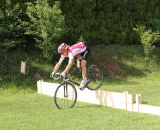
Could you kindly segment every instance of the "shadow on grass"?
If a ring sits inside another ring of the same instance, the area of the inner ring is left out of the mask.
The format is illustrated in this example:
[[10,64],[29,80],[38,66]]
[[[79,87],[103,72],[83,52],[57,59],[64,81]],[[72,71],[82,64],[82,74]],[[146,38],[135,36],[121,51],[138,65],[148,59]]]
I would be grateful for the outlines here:
[[142,46],[136,46],[118,45],[99,45],[95,47],[92,47],[92,51],[89,61],[91,64],[95,64],[101,67],[102,70],[106,79],[111,79],[115,82],[122,83],[128,82],[129,84],[135,84],[137,83],[133,82],[130,83],[127,81],[128,77],[145,77],[146,75],[146,73],[156,71],[153,69],[157,69],[158,70],[159,53],[159,49],[155,50],[151,57],[150,56],[148,60],[145,59],[143,48]]
[[87,103],[89,104],[80,102],[77,101],[74,107],[72,108],[81,109],[86,108],[84,109],[89,108],[102,108],[104,106],[93,104],[91,104]]
[[115,84],[122,85],[138,85],[139,83],[135,81],[129,81],[126,79],[115,79],[109,78],[107,79],[108,78],[104,79],[104,83],[107,84],[107,81],[110,85],[114,84],[115,86]]

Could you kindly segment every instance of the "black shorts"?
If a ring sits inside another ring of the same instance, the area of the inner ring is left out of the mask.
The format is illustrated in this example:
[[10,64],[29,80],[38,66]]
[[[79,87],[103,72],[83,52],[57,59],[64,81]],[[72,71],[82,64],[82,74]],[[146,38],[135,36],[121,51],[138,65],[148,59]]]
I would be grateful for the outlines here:
[[76,61],[77,59],[78,61],[84,59],[84,60],[88,60],[88,58],[90,54],[90,50],[91,49],[87,48],[86,49],[82,54],[81,52],[81,57],[77,57]]

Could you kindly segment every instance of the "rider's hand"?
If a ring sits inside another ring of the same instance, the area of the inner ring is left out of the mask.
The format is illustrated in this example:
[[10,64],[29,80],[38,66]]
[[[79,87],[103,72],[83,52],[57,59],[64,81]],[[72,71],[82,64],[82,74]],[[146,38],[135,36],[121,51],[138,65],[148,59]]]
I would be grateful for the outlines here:
[[51,78],[54,78],[55,74],[53,71],[50,75]]
[[67,75],[63,72],[62,71],[61,75],[63,79],[67,79]]

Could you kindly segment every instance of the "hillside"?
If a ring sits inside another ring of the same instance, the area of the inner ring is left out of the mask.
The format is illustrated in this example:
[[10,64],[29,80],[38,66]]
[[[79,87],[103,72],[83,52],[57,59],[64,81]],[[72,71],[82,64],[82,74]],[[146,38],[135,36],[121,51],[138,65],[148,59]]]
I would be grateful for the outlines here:
[[92,56],[94,60],[91,61],[94,63],[99,64],[99,66],[101,66],[103,71],[105,75],[105,80],[103,86],[100,88],[109,91],[116,91],[120,92],[127,91],[135,96],[135,94],[142,94],[142,103],[146,104],[155,105],[160,105],[160,100],[159,96],[160,88],[160,50],[159,48],[155,48],[154,52],[149,58],[145,58],[143,51],[143,48],[140,46],[127,46],[112,45],[108,46],[98,46],[92,49]]
[[[133,94],[139,93],[143,94],[143,102],[151,104],[160,105],[159,93],[160,89],[160,49],[158,48],[155,49],[154,52],[150,58],[145,58],[143,52],[142,46],[128,46],[112,45],[107,46],[95,46],[91,48],[92,52],[88,62],[91,64],[96,64],[101,67],[104,73],[104,78],[105,76],[104,82],[101,88],[108,91],[128,91]],[[15,89],[14,92],[18,90],[14,88],[22,90],[26,90],[30,92],[36,92],[36,80],[42,79],[45,81],[51,81],[49,76],[52,70],[53,66],[57,60],[54,60],[48,64],[45,59],[41,58],[41,54],[36,51],[29,51],[25,52],[22,50],[13,50],[9,52],[5,52],[1,49],[0,60],[1,60],[0,65],[0,91],[5,89],[11,88]],[[26,75],[21,75],[19,71],[20,69],[20,64],[21,60],[26,60],[27,64],[26,71]],[[63,64],[61,68],[64,68],[67,61]],[[153,96],[150,98],[151,94]]]
[[[130,76],[142,76],[146,74],[156,72],[160,72],[160,50],[159,48],[155,48],[154,52],[151,57],[147,58],[146,59],[144,55],[142,46],[130,46],[110,45],[106,46],[100,45],[102,46],[97,46],[91,47],[91,55],[89,59],[89,64],[96,64],[100,66],[104,71],[104,74],[109,77],[114,79],[118,78],[122,78]],[[23,60],[23,61],[27,60],[27,72],[28,74],[32,74],[37,71],[39,72],[43,72],[43,74],[47,76],[47,73],[49,76],[49,74],[52,69],[52,65],[55,64],[59,57],[57,56],[56,60],[51,61],[53,62],[47,63],[45,59],[41,58],[41,53],[34,50],[31,50],[26,52],[23,50],[13,50],[9,52],[8,52],[1,50],[0,58],[1,78],[4,77],[1,75],[4,75],[9,74],[9,78],[10,77],[12,73],[14,75],[19,73],[20,62]],[[65,63],[66,64],[67,63],[67,59]]]
[[119,77],[120,78],[128,76],[140,76],[144,75],[148,73],[159,72],[160,70],[160,49],[158,48],[156,48],[154,52],[150,58],[145,58],[142,46],[126,46],[114,45],[111,45],[107,46],[101,46],[93,47],[92,50],[92,57],[90,62],[99,64],[102,67],[106,74],[107,75],[113,78]]

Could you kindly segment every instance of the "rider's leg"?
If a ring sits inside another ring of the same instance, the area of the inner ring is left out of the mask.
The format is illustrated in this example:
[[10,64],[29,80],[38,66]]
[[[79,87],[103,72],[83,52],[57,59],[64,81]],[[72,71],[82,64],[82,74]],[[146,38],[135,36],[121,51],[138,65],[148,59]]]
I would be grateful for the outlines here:
[[81,59],[81,64],[82,76],[82,80],[80,86],[81,90],[82,89],[86,86],[87,82],[87,71],[86,67],[87,61],[83,59],[82,61]]
[[77,68],[80,69],[81,69],[81,60],[77,60]]
[[87,61],[84,59],[82,59],[81,62],[82,75],[83,80],[87,80],[87,67],[86,69]]
[[87,47],[86,51],[81,54],[82,56],[81,63],[82,77],[82,81],[80,85],[81,88],[84,88],[86,86],[87,82],[87,66],[86,68],[87,64],[87,60],[90,53],[90,49],[88,48]]

